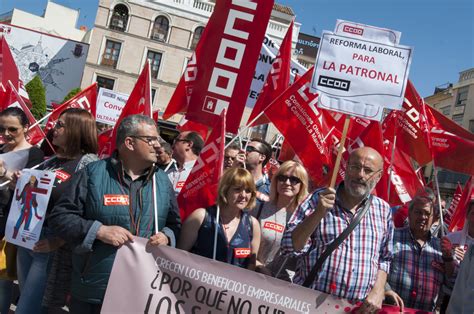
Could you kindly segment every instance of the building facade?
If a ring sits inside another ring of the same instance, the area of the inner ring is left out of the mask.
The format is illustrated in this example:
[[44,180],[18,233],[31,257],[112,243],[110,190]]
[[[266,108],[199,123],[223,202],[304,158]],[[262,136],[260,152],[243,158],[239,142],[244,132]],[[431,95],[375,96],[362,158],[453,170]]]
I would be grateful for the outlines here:
[[39,16],[17,9],[16,9],[0,14],[0,22],[15,25],[60,37],[77,41],[84,41],[86,36],[87,31],[84,27],[76,28],[80,12],[76,10],[48,1],[43,15]]
[[[137,0],[100,0],[94,27],[89,40],[90,48],[81,84],[83,88],[95,82],[100,86],[123,93],[129,94],[133,88],[137,78],[147,59],[151,65],[152,87],[152,99],[155,110],[164,111],[173,93],[189,59],[215,6],[215,1],[180,0],[157,0],[153,1]],[[276,4],[273,9],[271,20],[267,29],[267,35],[277,43],[281,42],[291,21],[294,17],[293,11],[288,7]],[[293,40],[295,47],[300,25],[296,23]],[[246,122],[251,110],[247,108],[241,121]],[[173,122],[179,121],[180,117],[175,116]],[[273,135],[269,134],[267,138]]]
[[[435,88],[434,94],[424,98],[425,102],[469,131],[474,133],[474,67],[461,72],[460,71],[458,83],[448,83],[442,86]],[[468,180],[468,175],[445,170],[440,170],[438,176],[441,192],[448,195],[453,193],[459,181],[462,185]],[[431,177],[433,171],[432,166],[425,169],[425,176]]]

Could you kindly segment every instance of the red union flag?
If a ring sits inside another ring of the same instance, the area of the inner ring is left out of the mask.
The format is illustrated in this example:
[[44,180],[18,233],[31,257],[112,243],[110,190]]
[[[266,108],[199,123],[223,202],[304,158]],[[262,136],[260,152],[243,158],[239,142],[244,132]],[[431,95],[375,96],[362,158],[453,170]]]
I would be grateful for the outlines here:
[[208,31],[211,35],[206,42],[206,63],[198,62],[196,82],[193,88],[186,119],[209,125],[215,120],[216,116],[226,109],[228,118],[227,131],[237,133],[248,95],[255,68],[267,26],[273,6],[273,0],[245,1],[222,0],[217,2],[214,10],[212,30],[209,26]]
[[216,203],[217,195],[217,190],[219,179],[221,175],[223,167],[225,138],[226,114],[225,110],[221,112],[220,119],[216,121],[213,129],[193,168],[177,198],[180,210],[180,215],[183,222],[196,208],[205,208]]
[[467,181],[459,201],[455,209],[449,225],[448,230],[451,232],[459,230],[463,228],[465,222],[466,214],[469,204],[470,200],[474,197],[473,192],[474,194],[474,186],[473,177],[471,176],[468,181]]
[[57,107],[52,111],[47,123],[43,130],[45,134],[51,129],[53,128],[57,120],[63,111],[70,108],[79,108],[87,110],[95,117],[97,97],[97,83],[94,83],[67,101]]
[[[278,54],[273,63],[265,84],[248,119],[248,124],[252,122],[269,104],[288,88],[290,81],[290,71],[292,48],[293,20],[292,21],[283,40]],[[259,119],[253,122],[250,126],[255,126],[260,124],[264,124],[270,122],[263,114]]]
[[430,128],[431,146],[436,166],[458,172],[474,175],[474,135],[440,113],[426,105],[426,112]]
[[325,137],[328,132],[327,122],[322,111],[316,107],[317,99],[317,95],[310,93],[309,87],[313,71],[312,67],[297,81],[291,86],[265,109],[265,114],[285,138],[298,156],[303,164],[308,170],[311,177],[316,184],[323,182],[331,166],[331,161],[330,154]]
[[[117,120],[112,132],[103,132],[99,138],[99,155],[102,157],[110,156],[116,147],[115,142],[117,129],[123,119],[130,115],[141,114],[152,117],[151,91],[150,80],[150,72],[148,60],[147,60],[137,81],[118,119]],[[109,140],[107,140],[107,135],[110,135]]]
[[458,205],[462,195],[462,188],[458,181],[457,187],[454,193],[453,198],[451,202],[450,206],[447,211],[443,218],[444,218],[445,224],[449,226],[454,213]]
[[401,111],[392,111],[386,118],[383,123],[384,134],[384,138],[388,139],[390,142],[394,142],[394,135],[397,135],[397,149],[400,149],[411,157],[416,160],[419,165],[424,165],[432,160],[432,154],[430,149],[429,136],[423,108],[424,104],[422,99],[417,92],[410,80],[408,80],[405,93],[405,97]]

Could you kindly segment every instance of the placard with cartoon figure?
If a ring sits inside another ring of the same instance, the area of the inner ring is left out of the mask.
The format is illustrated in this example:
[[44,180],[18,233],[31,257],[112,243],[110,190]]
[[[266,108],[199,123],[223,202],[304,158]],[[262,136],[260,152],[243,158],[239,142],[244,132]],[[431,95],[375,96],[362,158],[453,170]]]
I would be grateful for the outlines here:
[[22,173],[17,182],[12,201],[5,231],[5,236],[7,241],[16,245],[31,249],[40,238],[42,228],[45,217],[46,211],[54,181],[55,175],[54,171],[45,171],[25,169]]

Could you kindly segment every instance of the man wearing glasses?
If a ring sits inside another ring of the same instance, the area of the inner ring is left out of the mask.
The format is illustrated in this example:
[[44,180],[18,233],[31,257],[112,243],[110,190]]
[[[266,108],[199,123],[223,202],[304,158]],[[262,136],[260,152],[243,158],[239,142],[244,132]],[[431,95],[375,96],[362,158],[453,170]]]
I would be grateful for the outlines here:
[[449,243],[434,236],[430,230],[438,210],[436,203],[436,197],[431,189],[426,188],[415,195],[409,206],[408,217],[409,226],[401,228],[395,230],[394,236],[393,259],[386,287],[386,296],[392,299],[401,309],[405,306],[411,308],[429,312],[434,311],[440,288],[445,279],[450,278],[454,271],[453,256]]
[[263,140],[257,138],[253,138],[248,144],[246,148],[246,156],[245,161],[246,169],[252,174],[257,190],[257,197],[256,208],[259,208],[260,204],[263,202],[269,201],[270,189],[270,179],[263,173],[263,169],[270,159],[272,155],[272,149],[270,145]]
[[285,255],[296,256],[298,260],[296,272],[293,283],[302,284],[321,255],[326,249],[349,225],[359,211],[368,206],[367,212],[360,222],[343,242],[332,252],[319,269],[317,279],[310,284],[310,288],[355,301],[363,301],[360,313],[374,313],[381,308],[384,297],[384,288],[391,261],[393,226],[390,208],[386,202],[375,196],[369,197],[381,177],[383,168],[383,159],[377,151],[369,147],[363,147],[353,151],[349,156],[344,180],[336,189],[328,188],[318,189],[299,206],[288,223],[282,241],[282,251]]
[[194,165],[198,158],[200,153],[205,143],[199,133],[191,131],[183,131],[174,139],[172,147],[173,151],[173,157],[176,161],[177,167],[172,167],[167,170],[168,177],[172,184],[176,197],[182,189],[183,188],[187,178],[191,172]]
[[[137,236],[148,238],[151,245],[166,245],[175,246],[181,225],[176,199],[171,185],[165,173],[155,166],[157,159],[156,150],[159,145],[159,137],[154,119],[140,115],[132,115],[123,119],[118,128],[116,140],[117,149],[110,158],[91,163],[71,179],[66,191],[58,201],[49,218],[49,223],[58,236],[65,240],[75,249],[72,257],[73,263],[71,289],[72,299],[70,309],[71,313],[99,313],[117,250],[122,245]],[[158,231],[155,227],[154,197],[157,203]],[[153,176],[156,183],[156,193],[153,198]]]

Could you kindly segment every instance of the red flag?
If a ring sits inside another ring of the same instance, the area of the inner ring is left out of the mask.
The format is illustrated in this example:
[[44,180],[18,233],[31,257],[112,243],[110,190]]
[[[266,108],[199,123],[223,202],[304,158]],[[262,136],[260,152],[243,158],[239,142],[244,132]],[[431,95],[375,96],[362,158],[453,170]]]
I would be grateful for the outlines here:
[[30,125],[29,129],[28,129],[26,137],[28,142],[33,145],[37,144],[41,141],[46,138],[46,137],[41,128],[27,106],[23,99],[19,94],[11,82],[9,82],[9,86],[7,87],[8,103],[8,107],[18,107],[23,110],[27,117]]
[[191,131],[198,132],[204,140],[206,140],[209,132],[209,130],[208,126],[192,121],[188,121],[183,116],[177,127],[177,128],[180,132],[187,131]]
[[[123,119],[129,115],[140,114],[146,115],[152,117],[151,89],[150,82],[150,73],[148,60],[147,60],[137,81],[125,105],[122,109],[122,111],[111,133],[105,131],[102,135],[102,139],[99,143],[99,150],[102,159],[103,157],[110,156],[116,147],[115,142],[117,129]],[[108,140],[104,137],[110,135]]]
[[11,53],[11,51],[4,35],[0,39],[0,111],[4,109],[9,105],[2,107],[2,105],[5,101],[1,99],[7,96],[7,88],[9,85],[8,81],[10,81],[13,85],[17,91],[17,92],[22,98],[25,104],[31,109],[31,103],[29,99],[28,95],[20,78],[18,69]]
[[180,215],[183,222],[196,208],[205,208],[216,203],[219,179],[222,173],[223,167],[224,156],[225,134],[226,116],[225,110],[223,110],[218,121],[217,120],[208,139],[182,189],[177,198],[180,209]]
[[188,62],[185,70],[165,110],[163,114],[163,119],[167,120],[177,113],[186,113],[197,74],[198,67],[197,66],[198,61],[201,61],[201,57],[203,56],[203,46],[205,45],[209,27],[213,28],[214,19],[212,18],[214,14],[215,10],[214,11],[206,26],[191,58]]
[[201,62],[197,63],[197,72],[196,83],[193,88],[186,119],[198,122],[210,126],[223,109],[227,109],[228,115],[227,128],[229,132],[237,133],[245,106],[258,57],[260,52],[261,46],[273,6],[273,0],[259,1],[258,2],[222,0],[217,2],[214,11],[212,28],[208,25],[209,36],[206,41],[206,63]]
[[392,111],[385,119],[383,123],[384,137],[393,143],[394,139],[394,135],[397,135],[397,142],[396,140],[397,149],[401,150],[417,161],[418,165],[424,165],[431,161],[432,157],[429,140],[429,135],[423,108],[424,102],[417,92],[410,80],[408,80],[407,87],[405,93],[405,99],[401,111]]
[[457,205],[448,228],[450,232],[461,230],[463,228],[466,216],[467,208],[471,199],[474,198],[474,187],[473,176],[471,176],[468,181],[467,181],[458,204]]
[[269,106],[265,110],[265,114],[289,143],[304,165],[308,170],[311,177],[316,184],[321,183],[330,169],[331,163],[330,153],[325,138],[328,133],[328,128],[322,111],[316,107],[317,99],[317,94],[310,93],[309,86],[314,68],[311,68],[297,81],[292,85]]
[[445,224],[449,226],[451,224],[451,220],[459,203],[462,196],[462,188],[458,181],[457,187],[454,193],[450,206],[445,214],[443,218],[444,218]]
[[279,152],[278,160],[283,161],[292,160],[294,159],[296,155],[293,149],[289,143],[287,142],[289,141],[284,140],[281,145],[280,154]]
[[79,108],[87,110],[95,117],[96,110],[97,94],[97,83],[94,83],[67,101],[53,109],[44,128],[44,132],[46,135],[48,131],[53,128],[57,120],[63,111],[70,108]]
[[426,112],[430,128],[431,147],[436,166],[458,172],[474,175],[474,134],[466,130],[431,107],[426,106]]
[[264,114],[257,120],[250,124],[268,105],[288,88],[290,81],[292,46],[293,22],[292,21],[283,40],[278,53],[273,63],[269,74],[267,77],[266,81],[250,115],[247,122],[251,126],[257,126],[257,125],[269,123],[267,118]]
[[[391,176],[389,175],[390,171],[390,165],[392,153],[392,148],[393,144],[386,141],[382,155],[384,159],[384,172],[376,188],[377,195],[388,202],[391,206],[404,204],[410,201],[423,186],[411,164],[409,157],[406,154],[399,150],[395,150],[392,165],[392,172]],[[390,178],[390,199],[388,199],[388,181]]]

